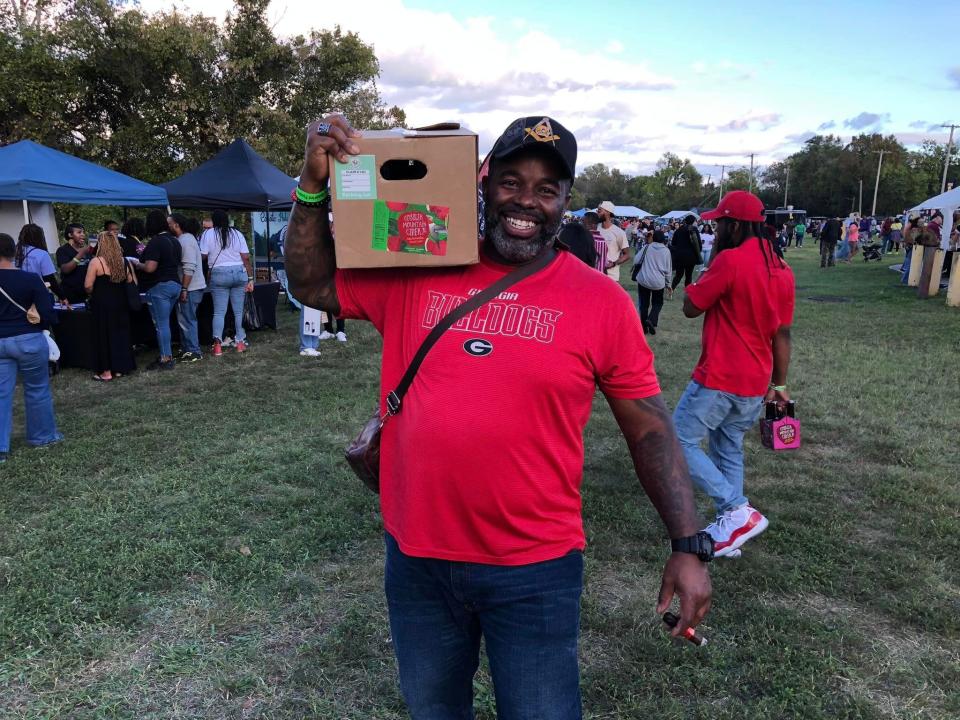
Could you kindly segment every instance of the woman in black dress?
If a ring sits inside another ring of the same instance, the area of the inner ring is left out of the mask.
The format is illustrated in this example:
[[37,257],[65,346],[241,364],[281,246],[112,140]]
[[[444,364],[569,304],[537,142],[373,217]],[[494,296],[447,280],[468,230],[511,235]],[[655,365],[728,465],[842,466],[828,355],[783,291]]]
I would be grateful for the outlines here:
[[94,381],[108,381],[133,371],[136,366],[131,340],[130,325],[130,314],[125,286],[126,282],[136,282],[135,271],[124,258],[117,238],[113,233],[101,232],[98,237],[97,255],[89,264],[85,281],[85,288],[90,298],[90,304],[94,320],[94,341],[96,345],[96,363]]

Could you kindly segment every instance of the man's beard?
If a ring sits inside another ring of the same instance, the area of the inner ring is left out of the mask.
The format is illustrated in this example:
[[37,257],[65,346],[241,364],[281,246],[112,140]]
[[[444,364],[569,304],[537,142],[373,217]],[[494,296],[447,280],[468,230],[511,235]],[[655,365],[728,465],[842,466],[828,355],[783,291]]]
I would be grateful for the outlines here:
[[521,264],[531,261],[539,255],[556,237],[560,227],[559,218],[555,223],[548,225],[542,217],[537,219],[541,224],[541,230],[539,234],[528,239],[521,239],[508,235],[503,227],[499,213],[488,209],[485,219],[486,240],[491,241],[500,256],[512,264]]

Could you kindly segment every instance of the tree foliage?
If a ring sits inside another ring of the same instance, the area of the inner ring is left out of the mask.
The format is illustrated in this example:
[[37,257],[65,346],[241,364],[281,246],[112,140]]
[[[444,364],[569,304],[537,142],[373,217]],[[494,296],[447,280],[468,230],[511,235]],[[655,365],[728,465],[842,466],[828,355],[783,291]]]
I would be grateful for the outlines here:
[[152,182],[163,182],[206,160],[236,137],[244,137],[262,154],[286,172],[296,174],[302,155],[304,126],[327,110],[342,109],[361,127],[387,127],[405,122],[403,110],[384,106],[375,82],[380,68],[372,47],[338,27],[288,39],[276,38],[265,16],[269,0],[237,0],[225,23],[176,10],[151,14],[118,0],[8,0],[9,9],[0,22],[0,103],[7,111],[0,116],[0,144],[29,138]]

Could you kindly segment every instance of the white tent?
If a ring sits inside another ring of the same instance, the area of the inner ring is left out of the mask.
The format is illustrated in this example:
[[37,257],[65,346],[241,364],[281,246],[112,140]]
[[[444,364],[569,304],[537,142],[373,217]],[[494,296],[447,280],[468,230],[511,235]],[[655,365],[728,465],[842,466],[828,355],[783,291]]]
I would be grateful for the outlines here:
[[949,241],[952,225],[953,214],[960,208],[960,187],[958,187],[928,199],[913,208],[908,212],[918,212],[928,210],[939,210],[943,213],[944,221],[941,232],[941,249],[947,250],[949,246]]
[[652,217],[652,214],[645,211],[635,206],[617,206],[615,208],[615,217],[641,218]]
[[664,215],[660,216],[660,220],[681,220],[691,215],[697,219],[701,218],[697,213],[689,210],[684,211],[680,210],[675,210],[669,212]]
[[48,252],[54,253],[59,245],[59,235],[54,216],[52,204],[48,202],[20,201],[14,201],[0,200],[0,232],[7,233],[17,240],[21,229],[23,225],[32,222],[43,228]]

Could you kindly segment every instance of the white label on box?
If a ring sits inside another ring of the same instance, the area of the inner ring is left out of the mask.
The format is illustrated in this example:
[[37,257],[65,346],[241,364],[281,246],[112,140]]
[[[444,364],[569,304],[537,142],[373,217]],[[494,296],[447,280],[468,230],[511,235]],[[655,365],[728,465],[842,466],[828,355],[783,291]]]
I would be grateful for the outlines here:
[[341,200],[377,200],[376,177],[376,163],[374,155],[358,155],[349,157],[346,163],[337,162],[335,166],[338,196]]

